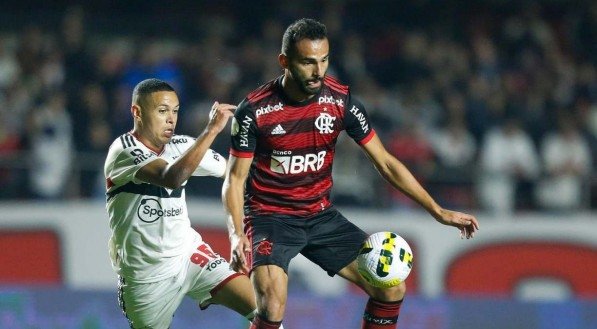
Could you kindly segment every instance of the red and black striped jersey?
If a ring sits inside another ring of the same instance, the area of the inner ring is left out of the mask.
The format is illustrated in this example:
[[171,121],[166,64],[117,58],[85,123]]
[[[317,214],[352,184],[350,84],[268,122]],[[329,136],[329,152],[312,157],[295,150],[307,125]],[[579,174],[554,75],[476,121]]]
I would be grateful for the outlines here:
[[319,93],[305,102],[296,102],[287,98],[283,91],[280,77],[265,84],[249,94],[238,106],[232,124],[232,143],[230,153],[235,156],[247,158],[254,157],[246,183],[245,214],[249,216],[271,214],[276,214],[305,217],[315,214],[331,206],[330,195],[332,184],[332,166],[337,138],[343,129],[358,143],[362,145],[366,143],[375,135],[363,105],[350,95],[349,87],[340,83],[334,78],[327,76]]

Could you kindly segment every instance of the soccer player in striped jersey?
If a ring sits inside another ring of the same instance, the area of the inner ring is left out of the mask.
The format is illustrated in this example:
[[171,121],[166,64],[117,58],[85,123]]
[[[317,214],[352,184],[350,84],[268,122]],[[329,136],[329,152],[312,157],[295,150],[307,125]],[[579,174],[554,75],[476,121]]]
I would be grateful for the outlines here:
[[393,186],[417,202],[440,223],[458,228],[462,237],[471,238],[478,227],[477,219],[471,215],[445,209],[438,205],[401,162],[388,153],[370,123],[364,106],[352,95],[349,87],[326,74],[329,62],[329,44],[325,25],[312,19],[300,19],[289,26],[283,36],[281,53],[277,58],[285,73],[248,94],[240,104],[232,121],[230,162],[223,189],[223,198],[228,217],[228,224],[232,250],[231,262],[235,269],[250,274],[256,292],[258,312],[250,328],[279,328],[284,316],[288,281],[287,271],[290,260],[300,253],[333,276],[337,274],[361,287],[370,297],[363,316],[362,328],[396,329],[400,307],[406,290],[405,283],[386,289],[373,287],[365,281],[357,271],[356,259],[358,251],[367,234],[344,217],[330,202],[330,191],[332,187],[332,165],[337,137],[344,130],[359,145],[383,177]]
[[210,247],[191,226],[185,199],[185,183],[192,176],[224,176],[226,165],[224,157],[208,148],[233,114],[235,106],[215,103],[211,109],[209,122],[198,138],[174,134],[179,110],[179,100],[173,88],[165,82],[155,79],[148,79],[139,83],[133,91],[131,111],[134,119],[134,129],[116,139],[110,147],[104,169],[107,186],[107,209],[112,235],[109,242],[112,264],[119,277],[119,303],[132,328],[146,328],[165,329],[169,327],[174,313],[185,296],[192,297],[202,309],[213,303],[224,305],[250,319],[254,317],[255,297],[249,278],[232,270],[226,260],[212,251]]

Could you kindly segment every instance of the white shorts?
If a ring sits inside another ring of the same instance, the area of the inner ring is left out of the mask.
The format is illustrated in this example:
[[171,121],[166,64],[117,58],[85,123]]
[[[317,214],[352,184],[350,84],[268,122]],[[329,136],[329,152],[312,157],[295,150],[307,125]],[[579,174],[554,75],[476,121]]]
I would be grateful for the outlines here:
[[129,321],[131,328],[138,329],[142,328],[165,329],[170,326],[174,313],[182,301],[185,295],[195,300],[202,310],[210,304],[213,295],[230,280],[241,274],[231,270],[228,262],[219,255],[214,253],[209,245],[201,241],[188,250],[187,257],[183,258],[181,269],[177,275],[157,282],[145,283],[136,283],[128,282],[126,278],[120,277],[118,299],[122,310]]

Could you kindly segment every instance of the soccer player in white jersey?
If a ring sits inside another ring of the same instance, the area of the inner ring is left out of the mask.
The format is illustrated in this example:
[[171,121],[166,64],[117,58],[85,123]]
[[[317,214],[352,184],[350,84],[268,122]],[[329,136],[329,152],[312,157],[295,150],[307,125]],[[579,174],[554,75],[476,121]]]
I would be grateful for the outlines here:
[[164,329],[169,327],[174,313],[185,295],[191,297],[203,308],[213,303],[224,305],[251,320],[256,306],[252,287],[247,277],[231,270],[227,261],[212,251],[210,247],[191,226],[185,199],[185,184],[191,175],[224,177],[226,161],[222,156],[208,148],[233,114],[234,105],[214,103],[209,116],[209,123],[197,138],[174,135],[179,108],[179,100],[173,88],[165,82],[155,79],[148,79],[139,83],[133,90],[131,112],[134,119],[133,130],[117,138],[110,147],[104,169],[107,186],[107,206],[112,234],[110,241],[110,254],[114,268],[119,277],[119,303],[132,328],[145,328]]

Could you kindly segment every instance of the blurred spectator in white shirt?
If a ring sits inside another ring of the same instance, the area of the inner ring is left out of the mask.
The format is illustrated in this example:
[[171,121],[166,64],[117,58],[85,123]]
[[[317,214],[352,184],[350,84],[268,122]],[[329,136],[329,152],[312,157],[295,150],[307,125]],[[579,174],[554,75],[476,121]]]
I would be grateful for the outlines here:
[[38,197],[52,199],[63,197],[67,186],[72,183],[70,178],[73,148],[71,119],[66,109],[65,96],[62,92],[55,92],[47,98],[47,102],[31,113],[29,131],[32,156],[32,164],[30,172],[31,185],[30,187],[33,194]]
[[12,84],[20,77],[20,68],[17,61],[15,57],[14,50],[9,45],[9,41],[7,37],[0,37],[0,89],[4,89],[9,87]]
[[537,186],[536,195],[538,203],[543,209],[560,211],[573,210],[587,205],[587,196],[582,189],[589,187],[584,183],[590,175],[592,159],[589,145],[578,128],[577,122],[567,115],[558,116],[557,131],[547,134],[542,141],[542,159],[545,175]]
[[517,186],[522,183],[530,181],[538,176],[540,169],[539,159],[534,145],[529,135],[522,129],[518,118],[510,116],[500,125],[487,133],[480,153],[480,173],[478,184],[480,203],[483,208],[497,214],[507,214],[515,211]]
[[434,152],[438,159],[439,163],[442,167],[455,168],[462,168],[466,167],[472,163],[476,155],[477,147],[474,137],[467,127],[465,119],[465,99],[460,93],[452,93],[446,97],[445,106],[448,115],[447,120],[444,126],[438,130],[433,131],[431,138],[431,142]]

